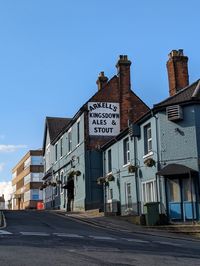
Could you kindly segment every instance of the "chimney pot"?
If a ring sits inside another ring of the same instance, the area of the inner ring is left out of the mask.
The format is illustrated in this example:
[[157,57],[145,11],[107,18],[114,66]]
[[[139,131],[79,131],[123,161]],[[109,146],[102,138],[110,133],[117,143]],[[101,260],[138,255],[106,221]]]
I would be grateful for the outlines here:
[[108,80],[108,78],[104,75],[104,71],[101,71],[98,76],[98,78],[96,82],[96,83],[98,86],[98,90],[100,90],[104,87]]

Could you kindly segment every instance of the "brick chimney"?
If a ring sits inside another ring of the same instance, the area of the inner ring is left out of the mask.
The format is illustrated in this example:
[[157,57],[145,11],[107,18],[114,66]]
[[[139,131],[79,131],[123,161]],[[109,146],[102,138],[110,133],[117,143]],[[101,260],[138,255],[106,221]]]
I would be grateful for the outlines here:
[[105,76],[103,71],[101,72],[100,73],[96,82],[96,83],[98,86],[98,90],[100,90],[104,87],[108,80],[109,79]]
[[128,56],[126,55],[121,55],[120,54],[119,59],[116,65],[118,72],[119,81],[120,85],[120,89],[123,89],[123,91],[129,91],[131,87],[130,76],[130,69],[131,61],[128,60]]
[[120,120],[120,124],[121,130],[127,127],[129,118],[131,118],[131,115],[133,108],[131,104],[130,94],[131,88],[130,71],[131,61],[129,60],[127,55],[121,55],[120,54],[119,59],[116,65],[118,72],[119,83],[120,95],[120,115],[121,119]]
[[169,55],[169,59],[167,62],[168,77],[169,83],[169,92],[170,96],[171,96],[175,95],[178,91],[189,85],[188,65],[188,57],[183,55],[183,50],[181,49],[178,50],[172,50]]

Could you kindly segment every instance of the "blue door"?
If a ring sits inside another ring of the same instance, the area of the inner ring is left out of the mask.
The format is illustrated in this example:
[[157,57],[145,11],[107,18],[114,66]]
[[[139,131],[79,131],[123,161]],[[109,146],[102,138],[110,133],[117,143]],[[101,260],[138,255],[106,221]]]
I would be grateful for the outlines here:
[[168,206],[168,210],[169,218],[172,220],[183,220],[183,221],[195,219],[197,218],[196,207],[196,196],[193,179],[187,178],[175,178],[173,179],[167,179],[167,190]]
[[186,179],[187,178],[183,179],[182,180],[182,188],[183,206],[183,216],[184,220],[189,220],[198,218],[196,216],[196,195],[194,186],[194,182],[188,178]]
[[170,219],[182,220],[182,214],[181,197],[181,189],[179,179],[168,179],[167,181],[167,185],[168,203],[168,210]]

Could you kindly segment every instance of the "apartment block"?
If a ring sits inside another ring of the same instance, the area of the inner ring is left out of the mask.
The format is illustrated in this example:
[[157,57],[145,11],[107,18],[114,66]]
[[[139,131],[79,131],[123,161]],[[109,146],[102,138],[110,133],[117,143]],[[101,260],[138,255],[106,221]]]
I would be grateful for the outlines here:
[[36,209],[39,203],[43,201],[42,191],[39,189],[42,184],[43,170],[43,161],[42,150],[30,150],[17,164],[12,171],[12,184],[13,190],[12,203],[12,207],[14,210],[31,209]]

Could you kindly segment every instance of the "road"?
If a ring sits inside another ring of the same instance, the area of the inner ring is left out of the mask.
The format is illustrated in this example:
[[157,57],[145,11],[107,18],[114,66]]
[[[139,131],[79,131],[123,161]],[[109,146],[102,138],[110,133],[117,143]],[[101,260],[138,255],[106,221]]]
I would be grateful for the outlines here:
[[176,239],[165,237],[154,236],[147,234],[143,234],[131,233],[95,227],[85,223],[52,213],[45,211],[5,211],[7,227],[0,231],[0,266],[56,266],[68,265],[72,266],[105,265],[121,265],[150,266],[159,265],[157,266],[168,265],[172,266],[181,265],[181,266],[188,265],[200,265],[200,241],[189,239]]

